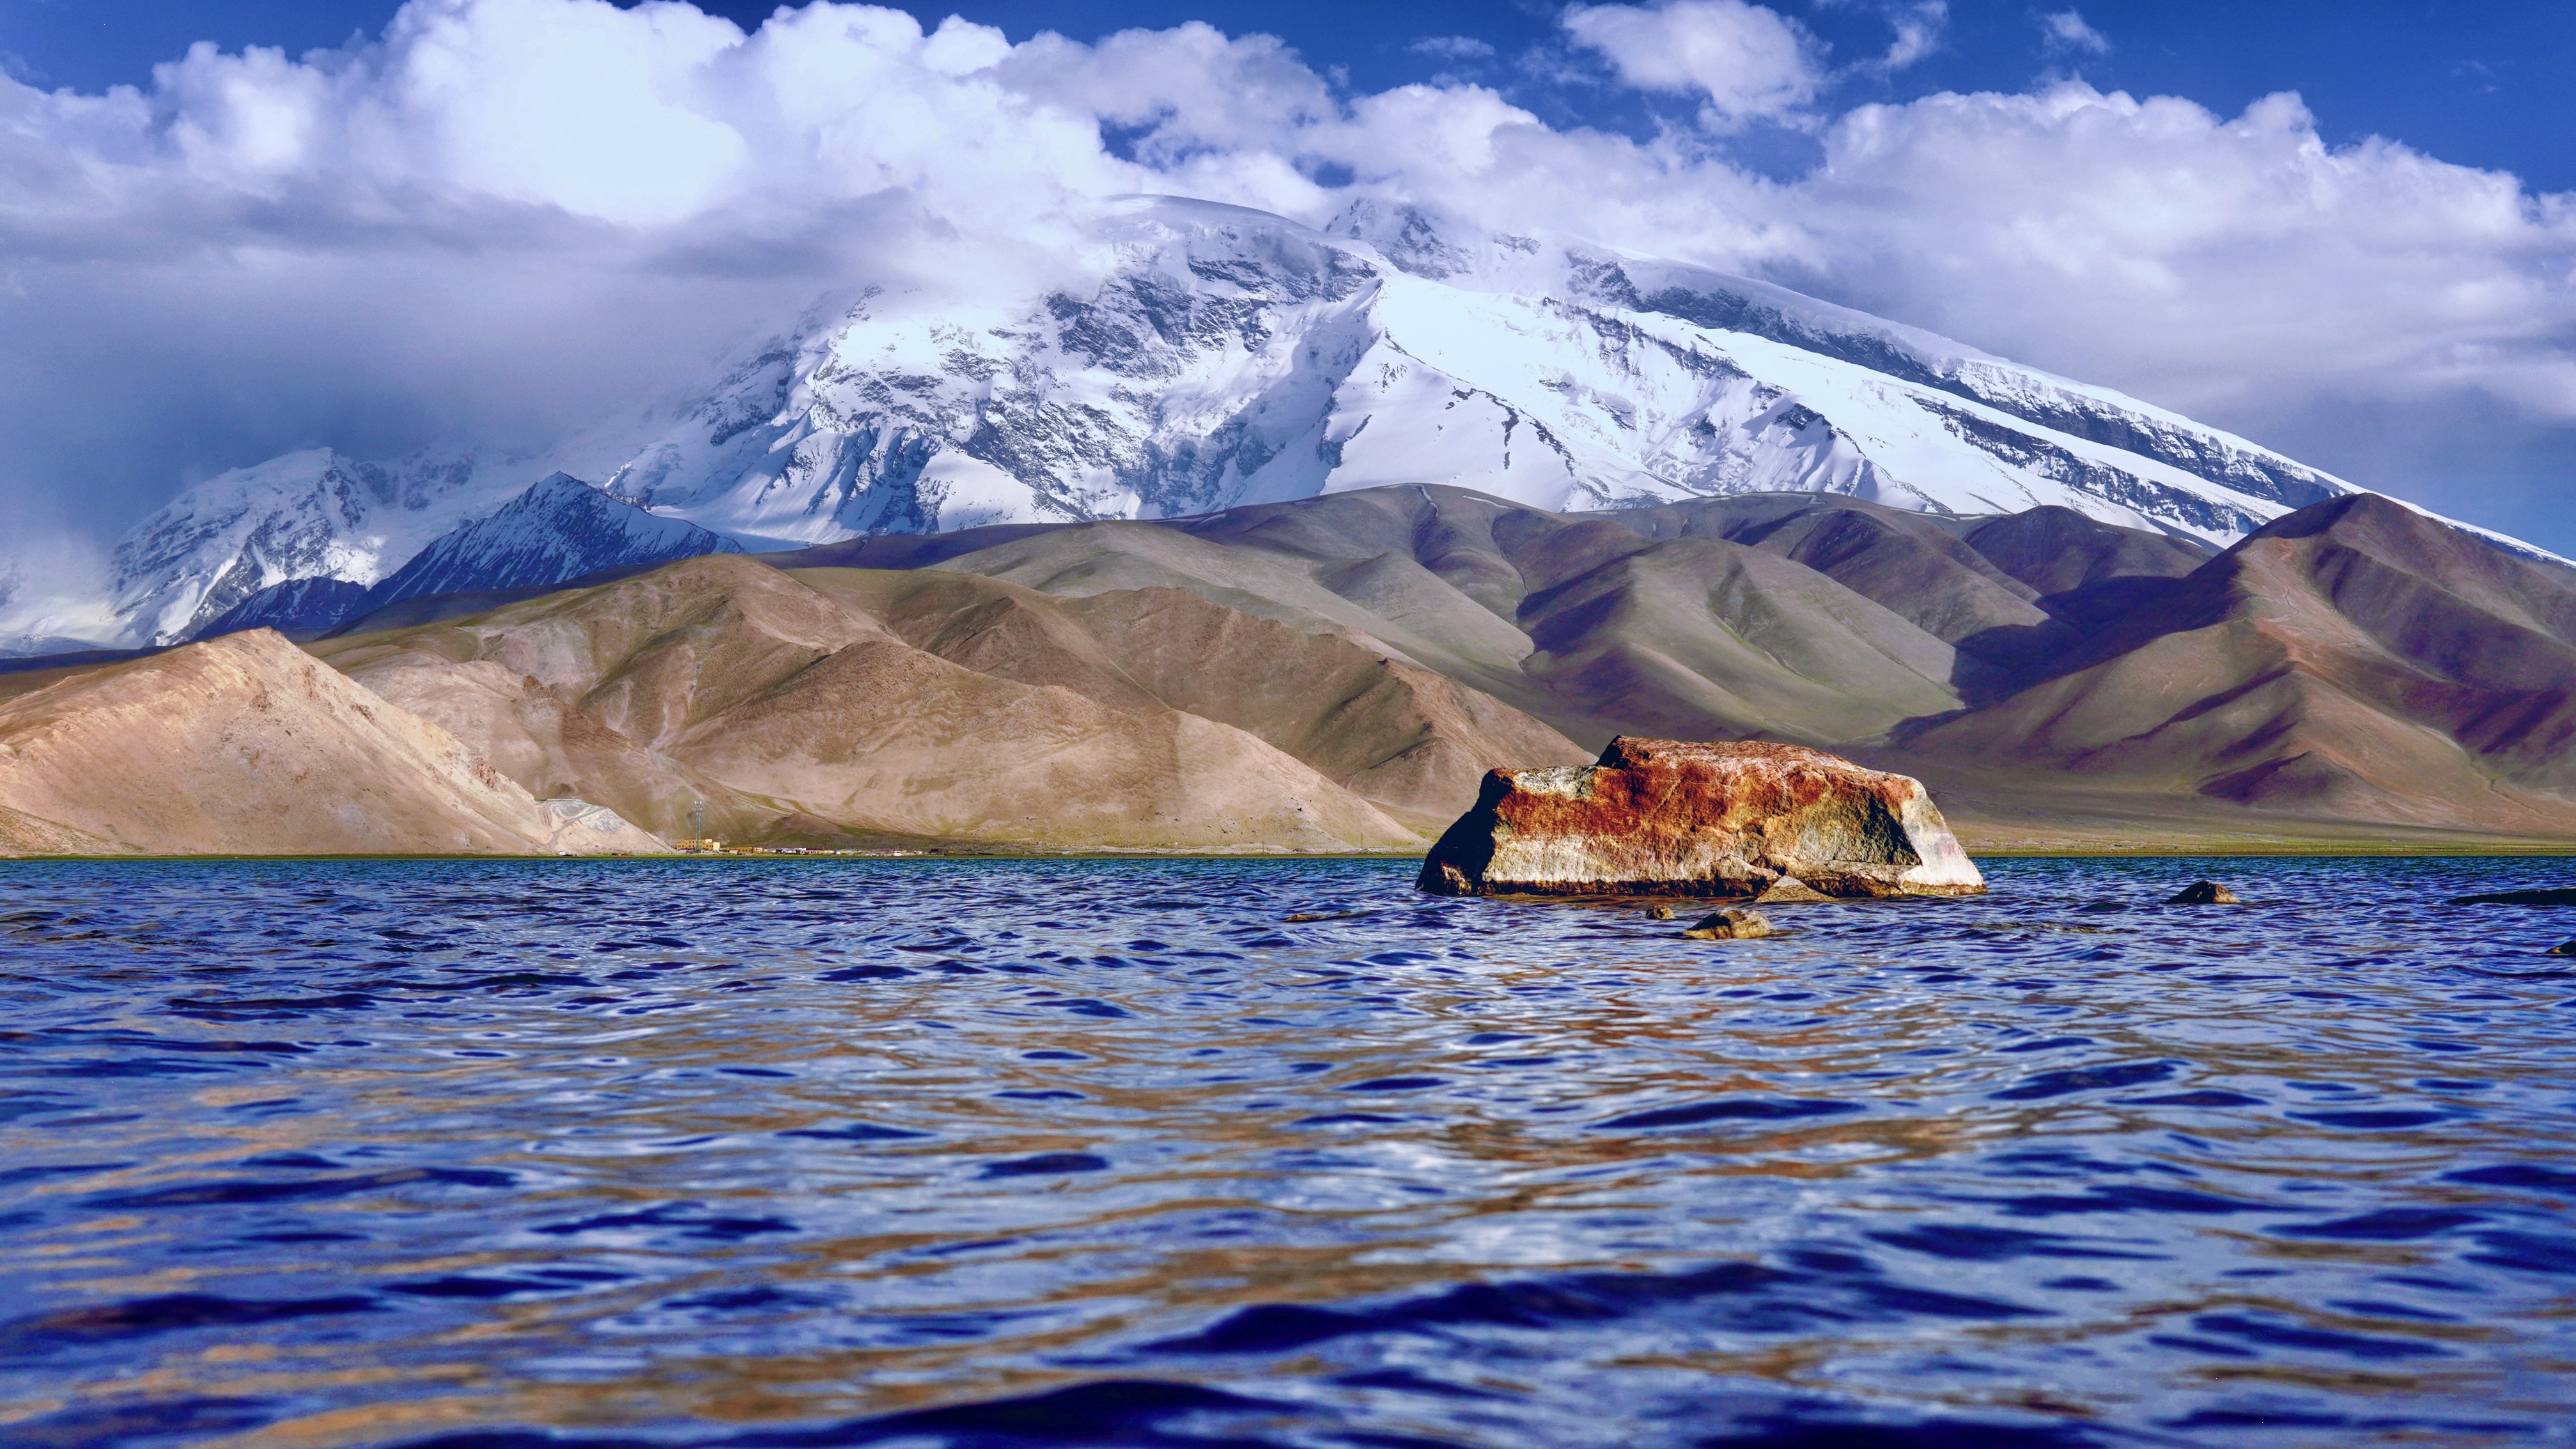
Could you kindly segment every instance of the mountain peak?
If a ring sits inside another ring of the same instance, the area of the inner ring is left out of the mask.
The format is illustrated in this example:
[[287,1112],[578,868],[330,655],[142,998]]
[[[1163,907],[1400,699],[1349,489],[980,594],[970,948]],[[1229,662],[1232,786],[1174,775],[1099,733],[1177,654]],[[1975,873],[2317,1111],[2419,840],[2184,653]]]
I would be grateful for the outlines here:
[[1420,205],[1356,202],[1319,229],[1242,207],[1178,197],[1129,197],[1104,207],[1081,281],[999,282],[968,309],[870,293],[855,306],[819,305],[631,433],[594,429],[580,455],[619,459],[602,491],[563,471],[529,485],[465,455],[363,464],[325,452],[290,455],[194,489],[119,546],[119,608],[143,633],[170,638],[288,577],[381,580],[440,537],[528,492],[534,513],[574,506],[622,534],[646,518],[778,546],[999,524],[1178,517],[1388,484],[1458,486],[1544,509],[1604,509],[1771,491],[1832,493],[1934,516],[1985,516],[2062,506],[2101,523],[2226,546],[2296,508],[2360,490],[2253,443],[2122,395],[2005,361],[1960,343],[1758,281],[1555,236],[1494,233]]
[[1408,274],[1442,282],[1475,269],[1478,260],[1470,246],[1457,239],[1471,234],[1463,224],[1415,205],[1364,198],[1349,205],[1322,229],[1326,234],[1365,242],[1394,265]]
[[416,597],[444,593],[532,588],[561,583],[612,568],[662,563],[706,554],[743,552],[741,544],[680,519],[661,517],[559,470],[533,484],[488,518],[467,524],[442,537],[369,592],[362,609],[370,611]]

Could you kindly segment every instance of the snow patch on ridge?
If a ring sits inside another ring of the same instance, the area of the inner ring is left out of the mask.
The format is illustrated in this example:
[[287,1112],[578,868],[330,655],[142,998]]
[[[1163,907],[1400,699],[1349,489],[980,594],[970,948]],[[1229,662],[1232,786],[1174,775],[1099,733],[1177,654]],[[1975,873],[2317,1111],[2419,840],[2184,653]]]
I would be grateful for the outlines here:
[[263,589],[294,579],[333,578],[371,586],[460,522],[493,511],[525,488],[526,479],[504,468],[485,467],[471,451],[417,454],[387,463],[362,462],[328,449],[313,449],[224,473],[192,488],[128,532],[113,549],[113,610],[133,643],[167,644],[190,636]]
[[948,529],[984,522],[1175,516],[1390,483],[1448,483],[1551,509],[1595,509],[1749,491],[1830,491],[1938,513],[2004,512],[2054,502],[2111,522],[2226,542],[2303,503],[2352,491],[2352,485],[2115,393],[2059,380],[1933,336],[1743,279],[1548,238],[1468,235],[1408,209],[1361,205],[1321,232],[1239,207],[1142,197],[1112,207],[1099,232],[1116,259],[1093,289],[1032,298],[996,327],[874,315],[867,306],[765,349],[610,480],[613,491],[712,527],[820,542],[859,533]]
[[679,519],[659,517],[558,470],[486,518],[460,527],[426,548],[370,592],[363,606],[370,610],[411,598],[450,592],[551,586],[610,568],[661,563],[714,553],[742,553],[737,542]]

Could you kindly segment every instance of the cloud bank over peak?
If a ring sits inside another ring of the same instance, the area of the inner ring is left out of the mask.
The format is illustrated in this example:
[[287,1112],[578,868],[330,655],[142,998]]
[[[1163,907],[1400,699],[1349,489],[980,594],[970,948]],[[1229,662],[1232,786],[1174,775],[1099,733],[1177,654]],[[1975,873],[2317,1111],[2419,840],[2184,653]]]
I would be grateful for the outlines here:
[[[2179,99],[2101,93],[2081,83],[1836,109],[1837,75],[1906,63],[1940,41],[1939,5],[1893,6],[1889,50],[1841,70],[1795,20],[1745,0],[1575,6],[1562,16],[1565,52],[1594,58],[1593,76],[1550,97],[1455,79],[1355,94],[1275,39],[1206,26],[1021,40],[955,19],[927,31],[902,11],[821,2],[779,12],[753,32],[673,0],[412,0],[375,41],[301,56],[200,46],[158,68],[150,89],[47,93],[0,76],[0,330],[0,498],[29,525],[106,538],[188,481],[304,446],[382,457],[439,444],[528,449],[665,386],[830,291],[880,286],[885,307],[962,308],[1003,277],[1079,279],[1090,267],[1080,222],[1107,196],[1190,194],[1322,222],[1361,198],[1413,204],[1494,231],[1547,230],[1764,277],[2198,415],[2349,477],[2568,550],[2576,541],[2554,468],[2576,436],[2576,224],[2569,202],[2381,140],[2330,148],[2295,95],[2270,96],[2231,118]],[[1542,121],[1606,78],[1617,94],[1679,101],[1697,115],[1644,133]],[[1753,124],[1806,131],[1821,159],[1786,180],[1744,165],[1729,148]],[[2063,43],[2073,55],[2092,31],[2070,10]]]

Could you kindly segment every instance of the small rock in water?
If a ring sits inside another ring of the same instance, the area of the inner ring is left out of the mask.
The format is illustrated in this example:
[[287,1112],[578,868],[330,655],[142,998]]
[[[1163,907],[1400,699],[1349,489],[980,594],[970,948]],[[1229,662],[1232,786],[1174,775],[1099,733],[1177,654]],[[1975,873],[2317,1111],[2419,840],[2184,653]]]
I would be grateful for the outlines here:
[[1794,876],[1784,875],[1756,897],[1756,904],[1778,904],[1827,902],[1835,899],[1816,890]]
[[2483,904],[2500,904],[2542,906],[2576,905],[2576,888],[2548,888],[2470,895],[2451,899],[2446,903],[2454,905]]
[[1648,907],[1645,913],[1648,919],[1661,921],[1674,919],[1674,909],[1668,904],[1656,904]]
[[1684,931],[1685,938],[1703,940],[1748,939],[1773,935],[1773,928],[1766,918],[1758,912],[1739,908],[1727,908],[1706,916]]
[[2551,949],[2547,954],[2560,957],[2576,957],[2576,939],[2572,939]]
[[2240,899],[2227,887],[2211,881],[2203,880],[2190,885],[2168,899],[2164,904],[2177,905],[2238,904]]

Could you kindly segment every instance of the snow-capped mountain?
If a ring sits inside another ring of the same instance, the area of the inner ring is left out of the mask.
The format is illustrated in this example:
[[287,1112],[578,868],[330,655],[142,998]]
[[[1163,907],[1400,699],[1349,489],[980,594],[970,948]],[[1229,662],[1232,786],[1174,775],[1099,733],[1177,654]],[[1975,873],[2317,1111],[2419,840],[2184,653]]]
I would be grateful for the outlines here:
[[82,541],[62,536],[51,540],[32,538],[21,528],[7,541],[12,551],[0,552],[0,660],[84,652],[98,649],[119,632],[109,599],[96,586],[96,560]]
[[2061,503],[2105,520],[2225,541],[2351,485],[2181,416],[1758,282],[1559,240],[1464,235],[1410,211],[1357,207],[1322,233],[1237,207],[1156,198],[1123,204],[1100,227],[1118,262],[1093,291],[1030,298],[1010,326],[975,330],[935,317],[876,317],[868,306],[759,350],[608,482],[612,491],[719,529],[810,541],[1004,521],[1182,514],[1394,482],[1450,483],[1553,509],[1583,509],[1748,491],[1831,491],[1933,512],[1990,513]]
[[320,636],[357,612],[370,593],[366,586],[332,577],[291,579],[263,589],[194,630],[186,639],[191,641],[259,628],[272,628],[296,640]]
[[[994,522],[1173,516],[1388,483],[1449,483],[1552,509],[1588,509],[1751,491],[1830,491],[1929,512],[1983,515],[2059,503],[2100,519],[2227,543],[2294,507],[2357,490],[2349,483],[2168,411],[1766,284],[1557,238],[1479,234],[1406,209],[1358,205],[1321,231],[1256,211],[1172,198],[1135,198],[1110,206],[1096,225],[1099,265],[1084,285],[976,300],[1000,325],[967,325],[958,312],[909,312],[880,296],[808,316],[645,423],[594,427],[581,450],[622,459],[604,486],[631,503],[734,539],[803,543]],[[462,455],[375,465],[311,451],[201,484],[129,535],[116,551],[118,611],[139,637],[173,638],[281,579],[324,575],[372,584],[454,527],[492,514],[531,474]],[[499,586],[459,565],[440,572],[442,588]]]
[[473,454],[419,454],[383,463],[357,461],[329,449],[312,449],[224,473],[195,486],[127,532],[112,553],[114,611],[133,643],[166,643],[193,636],[229,610],[271,586],[297,579],[332,578],[370,586],[466,519],[489,513],[527,486],[528,476],[505,467],[484,467]]
[[195,630],[188,638],[208,637],[268,626],[295,637],[313,637],[379,608],[414,597],[453,592],[547,587],[620,566],[657,564],[711,553],[743,551],[741,544],[681,520],[657,516],[567,474],[556,471],[504,504],[490,516],[460,525],[423,548],[397,571],[370,587],[334,578],[293,579],[264,588]]
[[630,502],[608,495],[593,485],[559,471],[549,475],[486,518],[461,526],[437,540],[368,592],[364,607],[371,610],[414,597],[470,590],[494,590],[550,586],[613,567],[662,563],[711,553],[744,551],[739,543],[682,520],[657,516]]

